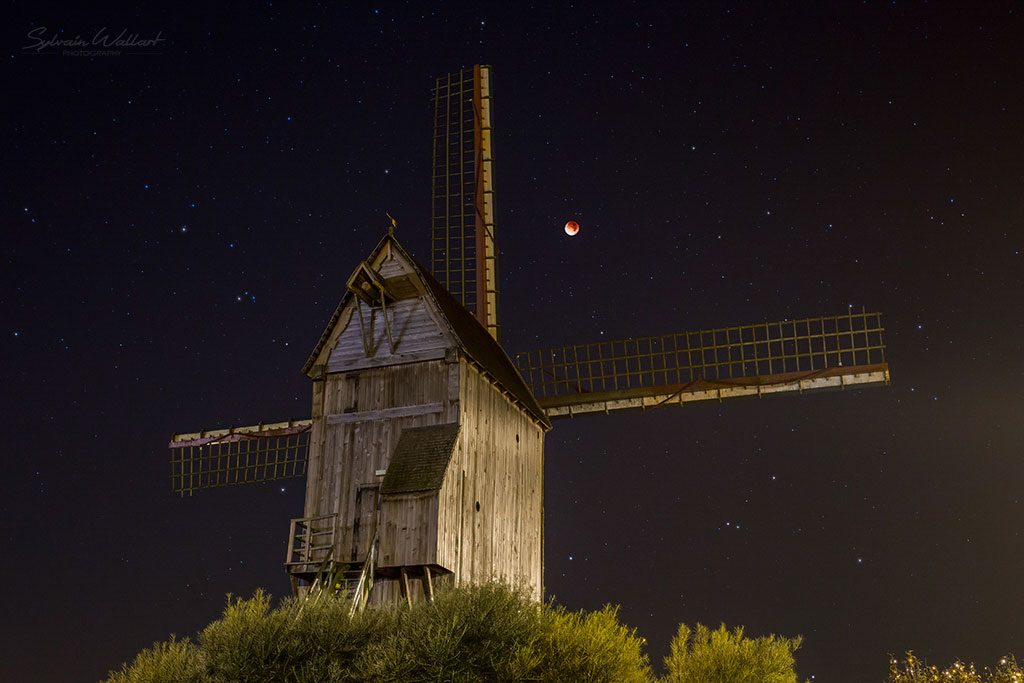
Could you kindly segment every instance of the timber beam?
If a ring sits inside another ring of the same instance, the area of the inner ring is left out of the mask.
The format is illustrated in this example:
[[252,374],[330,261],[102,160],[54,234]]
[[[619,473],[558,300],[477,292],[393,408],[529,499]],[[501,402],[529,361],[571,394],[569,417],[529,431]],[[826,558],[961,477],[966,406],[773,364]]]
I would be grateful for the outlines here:
[[312,419],[302,419],[210,430],[188,433],[173,434],[169,443],[169,448],[177,448],[189,446],[204,445],[209,443],[235,441],[249,437],[283,436],[307,431],[312,425]]
[[649,387],[609,392],[576,394],[542,398],[538,399],[549,418],[571,417],[582,414],[629,409],[647,409],[671,405],[682,405],[692,402],[754,396],[758,397],[778,394],[811,392],[890,384],[888,364],[832,368],[827,370],[804,373],[791,373],[757,376],[729,381],[713,381],[699,380],[682,385]]

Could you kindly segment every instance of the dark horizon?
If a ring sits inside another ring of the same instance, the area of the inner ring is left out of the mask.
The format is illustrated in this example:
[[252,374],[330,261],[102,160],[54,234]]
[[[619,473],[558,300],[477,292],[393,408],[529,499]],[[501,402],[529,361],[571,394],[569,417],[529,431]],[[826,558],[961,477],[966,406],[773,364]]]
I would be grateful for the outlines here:
[[[762,10],[714,5],[502,8],[367,5],[299,11],[284,7],[23,7],[7,24],[6,250],[1,276],[3,413],[8,423],[1,569],[10,595],[1,626],[9,649],[0,662],[1,680],[95,680],[169,634],[191,635],[220,614],[225,594],[289,593],[283,562],[289,518],[302,515],[302,479],[171,496],[166,442],[176,432],[309,417],[311,387],[301,368],[357,266],[397,217],[399,240],[422,262],[429,262],[431,135],[430,90],[434,77],[477,62],[493,65],[496,210],[503,346],[510,354],[562,344],[839,313],[851,307],[883,311],[892,386],[814,395],[740,400],[558,420],[545,443],[545,589],[572,610],[621,604],[621,619],[645,636],[656,669],[679,622],[746,626],[748,634],[804,635],[796,660],[801,681],[883,682],[891,653],[992,666],[1003,653],[1023,656],[1024,470],[1024,305],[1024,77],[1020,66],[1021,10],[1011,3],[962,8],[889,4]],[[162,41],[86,57],[74,46],[25,51],[37,35],[91,38],[99,29]],[[568,219],[581,225],[575,238],[562,231]]]

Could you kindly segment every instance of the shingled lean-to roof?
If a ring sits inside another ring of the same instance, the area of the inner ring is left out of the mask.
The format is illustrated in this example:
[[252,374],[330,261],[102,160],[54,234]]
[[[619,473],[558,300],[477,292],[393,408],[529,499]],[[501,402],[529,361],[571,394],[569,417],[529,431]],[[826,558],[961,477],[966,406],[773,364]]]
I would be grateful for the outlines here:
[[439,490],[458,438],[459,425],[455,423],[437,425],[405,429],[401,434],[380,489],[382,495],[403,494]]
[[[463,351],[504,389],[513,395],[516,400],[542,424],[550,429],[551,422],[511,360],[500,345],[468,310],[464,307],[420,264],[404,249],[393,235],[386,235],[370,254],[366,261],[372,261],[380,251],[387,244],[409,263],[427,291],[428,296],[435,304]],[[325,330],[304,367],[304,372],[308,374],[327,341],[343,310],[352,297],[351,292],[346,292],[331,318]]]

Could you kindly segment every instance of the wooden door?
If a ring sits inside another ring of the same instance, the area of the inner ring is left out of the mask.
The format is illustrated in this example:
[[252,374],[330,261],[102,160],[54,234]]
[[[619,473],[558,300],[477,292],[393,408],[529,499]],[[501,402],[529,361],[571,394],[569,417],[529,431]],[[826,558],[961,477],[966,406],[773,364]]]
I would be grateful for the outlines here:
[[353,522],[353,539],[351,561],[360,562],[364,560],[368,553],[376,531],[379,507],[379,484],[366,484],[358,486],[355,504],[355,516]]

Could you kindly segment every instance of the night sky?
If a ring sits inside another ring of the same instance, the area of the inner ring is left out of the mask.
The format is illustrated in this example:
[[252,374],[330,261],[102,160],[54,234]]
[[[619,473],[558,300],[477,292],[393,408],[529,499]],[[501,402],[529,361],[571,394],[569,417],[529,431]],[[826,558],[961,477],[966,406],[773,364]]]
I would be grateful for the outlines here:
[[[799,675],[836,683],[882,681],[890,653],[991,663],[1004,652],[1024,656],[1024,88],[1022,12],[1012,2],[957,9],[930,4],[869,2],[794,6],[644,5],[497,8],[411,5],[166,7],[26,7],[4,21],[3,256],[0,272],[0,379],[3,423],[0,681],[94,681],[157,639],[194,633],[219,614],[226,593],[289,592],[283,561],[289,519],[302,515],[303,480],[205,492],[184,501],[171,494],[166,442],[172,433],[309,416],[311,387],[300,369],[344,290],[346,277],[385,232],[387,210],[399,220],[398,237],[422,261],[428,260],[433,77],[476,63],[493,64],[497,218],[503,340],[509,353],[552,345],[842,312],[850,305],[883,311],[893,383],[885,388],[597,415],[556,422],[546,444],[546,591],[570,609],[622,604],[621,617],[646,637],[658,664],[678,623],[744,624],[750,633],[803,634]],[[85,57],[23,49],[42,26],[46,37],[128,33],[164,41],[144,53]],[[568,218],[582,226],[572,239],[561,228]]]

